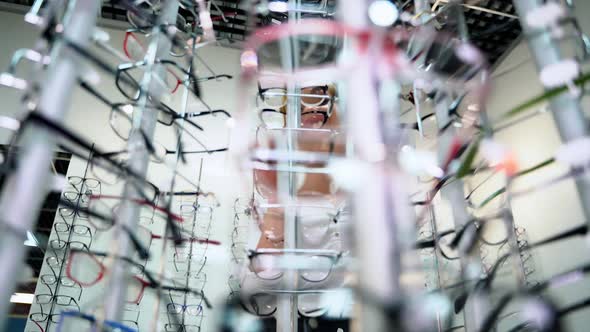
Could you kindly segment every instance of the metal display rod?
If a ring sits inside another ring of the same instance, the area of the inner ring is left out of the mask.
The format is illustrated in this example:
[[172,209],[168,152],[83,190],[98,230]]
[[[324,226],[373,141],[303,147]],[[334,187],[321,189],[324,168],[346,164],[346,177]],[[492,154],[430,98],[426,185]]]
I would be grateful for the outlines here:
[[[462,180],[455,180],[445,186],[441,190],[441,197],[448,201],[451,207],[452,216],[455,229],[462,229],[472,218],[467,209],[467,203],[465,199],[464,184]],[[490,306],[488,296],[482,292],[478,292],[476,295],[469,297],[465,305],[463,312],[465,331],[474,331],[478,330],[481,323]],[[471,250],[460,256],[461,275],[464,279],[469,280],[478,278],[483,265],[479,251],[479,246],[475,245]],[[435,114],[438,127],[441,129],[452,120],[449,110],[454,101],[452,97],[446,91],[435,95]],[[468,38],[467,29],[463,14],[462,1],[460,0],[449,1],[448,6],[451,6],[449,16],[453,18],[454,27],[460,39],[465,40]],[[447,130],[438,138],[438,154],[439,162],[444,162],[446,159],[454,140],[455,134],[453,130]]]
[[[390,177],[386,137],[391,133],[385,134],[378,101],[377,82],[374,57],[380,56],[378,48],[369,49],[370,54],[354,60],[356,64],[345,83],[346,109],[342,110],[345,116],[345,125],[349,130],[354,158],[361,161],[367,165],[367,170],[362,172],[363,182],[351,195],[354,217],[355,255],[358,261],[358,270],[359,286],[362,292],[375,301],[359,301],[359,318],[355,327],[357,331],[389,331],[396,330],[380,303],[395,303],[403,297],[399,282],[400,272],[400,252],[397,241],[391,238],[397,226],[397,211],[394,207],[395,193],[391,187],[394,182]],[[366,13],[369,2],[364,0],[338,2],[339,12],[344,24],[360,29],[369,28],[369,23]],[[353,47],[357,47],[354,39],[350,41]]]
[[[277,303],[276,332],[294,332],[298,331],[298,299],[296,295],[285,295],[279,297]],[[301,122],[300,107],[300,99],[297,95],[298,91],[298,86],[293,82],[286,82],[287,91],[289,95],[287,106],[286,128],[299,128]],[[292,172],[279,172],[277,179],[277,188],[279,192],[279,199],[284,202],[290,202],[296,199],[297,195],[297,188],[296,173]],[[284,216],[283,220],[284,226],[284,249],[297,249],[297,222],[296,209],[287,208],[284,212]],[[298,67],[298,60],[297,56],[299,52],[297,43],[290,43],[288,38],[280,43],[280,48],[282,65],[286,72],[290,72]],[[290,288],[297,289],[298,279],[298,271],[290,270],[285,273],[284,280],[286,288]],[[286,146],[282,147],[290,151],[297,151],[297,136],[295,131],[290,131],[287,136]],[[294,22],[299,22],[300,14],[294,11],[289,11],[289,21]],[[299,8],[299,4],[300,0],[289,0],[289,4],[290,8]],[[293,167],[290,161],[286,167]]]
[[[157,117],[156,110],[146,107],[148,100],[148,96],[153,99],[158,100],[162,97],[163,87],[155,85],[152,75],[159,74],[166,75],[167,73],[156,65],[156,61],[167,56],[171,48],[171,42],[158,25],[176,22],[179,5],[178,0],[166,0],[162,8],[157,24],[153,29],[152,39],[145,55],[146,70],[141,83],[142,91],[149,91],[140,96],[139,107],[133,111],[133,129],[128,141],[129,161],[128,167],[141,176],[146,176],[149,164],[149,154],[144,147],[145,143],[140,133],[140,129],[151,139],[154,135]],[[111,269],[109,284],[104,302],[106,319],[120,321],[122,317],[124,304],[126,303],[127,283],[130,276],[129,265],[123,260],[115,260]],[[119,217],[120,222],[118,226],[133,230],[137,228],[139,217],[139,206],[133,201],[142,199],[135,178],[126,181],[123,191],[123,197],[125,197]],[[127,258],[133,249],[131,240],[125,232],[119,231],[114,237],[118,250],[117,254]]]
[[[455,229],[460,229],[466,225],[472,218],[468,212],[464,189],[464,184],[462,180],[456,180],[449,183],[441,189],[441,196],[448,201],[451,206],[453,220]],[[470,296],[463,311],[465,331],[476,331],[478,330],[484,316],[489,308],[489,304],[483,292],[478,292],[476,296]],[[481,270],[482,264],[481,258],[479,252],[479,246],[475,245],[471,251],[460,257],[461,273],[462,277],[467,280],[478,278]],[[439,128],[442,128],[447,123],[452,120],[448,113],[449,107],[452,103],[449,96],[441,96],[440,94],[434,99],[438,99],[435,112],[436,112],[436,120]],[[447,130],[440,136],[438,141],[439,161],[444,162],[446,159],[454,138],[454,132],[451,130]],[[468,275],[471,271],[475,271],[475,275]]]
[[[516,10],[519,15],[522,28],[525,36],[530,36],[527,40],[530,52],[535,60],[538,71],[548,66],[556,64],[565,59],[561,54],[558,44],[552,38],[551,32],[548,28],[540,33],[537,28],[531,27],[530,22],[527,21],[527,14],[543,6],[544,1],[536,0],[515,0],[514,3]],[[558,130],[562,140],[566,142],[587,136],[588,130],[588,126],[577,96],[565,93],[553,98],[549,101],[549,105]],[[583,212],[586,220],[590,223],[590,178],[586,177],[580,177],[574,181],[579,192]]]
[[[3,331],[10,307],[10,298],[14,291],[26,256],[26,248],[23,244],[27,231],[33,229],[49,187],[50,175],[50,166],[56,146],[56,136],[43,127],[26,130],[20,150],[22,154],[18,160],[19,168],[9,175],[0,197],[0,219],[4,228],[0,232],[0,293],[0,331]],[[38,113],[60,123],[71,105],[71,93],[76,84],[80,58],[59,39],[55,41],[51,56],[52,61],[48,69],[47,78],[42,82]],[[91,0],[76,0],[69,3],[65,21],[64,38],[83,46],[88,45],[94,29],[101,1]]]

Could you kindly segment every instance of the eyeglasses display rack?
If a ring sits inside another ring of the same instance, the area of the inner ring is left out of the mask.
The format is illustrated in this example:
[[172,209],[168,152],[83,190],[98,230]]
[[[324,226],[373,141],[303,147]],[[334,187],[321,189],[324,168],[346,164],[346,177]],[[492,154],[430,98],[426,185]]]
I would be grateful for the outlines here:
[[[26,249],[22,244],[27,230],[31,229],[37,217],[46,193],[43,185],[49,182],[49,172],[46,167],[51,161],[57,143],[54,136],[46,129],[27,130],[27,138],[22,147],[23,152],[18,161],[19,166],[8,178],[0,196],[0,219],[16,232],[19,236],[4,232],[0,234],[0,270],[17,272],[13,273],[2,272],[0,279],[0,322],[5,322],[10,308],[10,298],[16,288],[17,280],[25,257]],[[49,65],[47,80],[41,83],[41,94],[39,98],[39,105],[33,105],[33,110],[55,121],[63,120],[71,102],[71,91],[75,84],[80,61],[63,40],[57,42],[51,51],[54,61]],[[64,39],[83,46],[88,45],[96,22],[96,14],[101,3],[91,0],[80,0],[69,3],[66,9]],[[25,201],[29,201],[29,206],[20,205]]]
[[[588,94],[590,41],[572,1],[514,0],[505,14],[499,11],[502,1],[366,0],[245,0],[235,4],[219,0],[116,0],[108,4],[93,0],[36,0],[23,20],[40,31],[33,48],[15,51],[7,71],[0,73],[0,86],[18,92],[21,115],[0,117],[0,131],[8,130],[7,153],[0,161],[4,182],[0,192],[0,332],[12,314],[11,302],[20,289],[27,252],[22,242],[33,235],[47,193],[60,192],[48,237],[34,240],[43,254],[24,332],[117,331],[132,332],[281,331],[464,331],[469,332],[516,331],[564,332],[586,324],[587,317],[569,315],[590,306],[587,278],[590,266],[585,262],[590,213],[590,137],[584,108]],[[484,41],[502,39],[518,24],[535,66],[533,79],[540,81],[542,93],[515,105],[500,99],[533,90],[510,91],[496,82],[522,65],[502,71],[505,59],[492,59]],[[123,31],[98,27],[104,6],[121,11],[131,27]],[[55,149],[73,154],[66,178],[48,171]],[[540,117],[559,135],[552,144],[532,146],[551,134],[543,132]],[[482,30],[494,14],[505,21]],[[243,40],[230,40],[240,28],[245,29]],[[569,228],[575,218],[585,218],[584,224]],[[564,210],[549,217],[538,216],[550,210]],[[543,116],[542,104],[547,103],[551,116]],[[540,197],[558,186],[557,195]],[[538,162],[539,150],[550,153]],[[514,135],[522,127],[535,130]],[[22,66],[31,72],[20,77]]]
[[[149,157],[146,151],[138,147],[144,146],[143,137],[139,134],[143,131],[149,139],[153,138],[158,115],[154,109],[146,107],[149,95],[158,102],[161,92],[153,89],[154,63],[170,52],[172,43],[169,39],[164,36],[164,32],[159,28],[160,24],[164,24],[175,21],[178,13],[179,1],[165,1],[156,26],[153,29],[153,33],[146,53],[145,60],[147,64],[145,73],[140,83],[140,89],[148,92],[140,95],[139,104],[140,108],[133,111],[133,130],[128,142],[130,163],[128,167],[144,178],[147,172]],[[105,308],[106,318],[115,321],[120,320],[127,288],[127,263],[121,260],[116,260],[112,268],[109,290],[105,298]],[[120,213],[122,217],[122,226],[131,229],[136,229],[139,218],[139,207],[132,201],[142,198],[135,184],[136,179],[132,179],[124,185],[123,196],[128,198],[123,203],[123,208]],[[126,257],[131,251],[131,240],[125,233],[119,233],[116,240],[122,256]]]

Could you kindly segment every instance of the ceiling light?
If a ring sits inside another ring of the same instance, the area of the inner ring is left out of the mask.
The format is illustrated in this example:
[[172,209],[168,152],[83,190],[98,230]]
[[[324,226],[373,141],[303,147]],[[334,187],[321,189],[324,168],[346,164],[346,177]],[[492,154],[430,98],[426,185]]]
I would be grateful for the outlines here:
[[370,20],[376,25],[384,27],[391,26],[398,19],[399,15],[399,11],[397,7],[391,2],[386,0],[375,0],[369,7],[368,12]]
[[12,303],[31,304],[32,304],[34,298],[34,294],[26,293],[14,293],[10,298],[10,302]]
[[278,0],[280,1],[270,1],[268,5],[268,9],[273,12],[283,12],[283,13],[288,11],[288,5],[287,1],[282,1]]

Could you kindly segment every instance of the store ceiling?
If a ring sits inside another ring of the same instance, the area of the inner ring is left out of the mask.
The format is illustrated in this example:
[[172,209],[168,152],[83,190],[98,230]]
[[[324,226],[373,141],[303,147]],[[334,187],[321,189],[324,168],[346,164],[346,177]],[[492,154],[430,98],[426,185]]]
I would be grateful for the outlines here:
[[[468,0],[463,7],[469,35],[472,42],[487,54],[490,63],[493,64],[505,54],[518,38],[521,32],[521,27],[515,15],[515,11],[512,0]],[[211,9],[212,15],[219,15],[224,12],[224,20],[214,21],[214,26],[219,38],[224,39],[222,45],[230,47],[239,47],[250,29],[246,25],[246,12],[240,0],[214,0]],[[118,23],[119,28],[124,28],[127,21],[125,9],[113,3],[105,2],[101,14],[105,21]],[[0,0],[1,7],[8,8],[13,7],[22,11],[33,4],[35,0]],[[392,0],[407,10],[411,10],[413,1],[401,0]],[[450,0],[431,0],[433,8],[439,9]],[[257,16],[256,26],[267,24],[271,21],[269,17]],[[180,10],[190,23],[192,17],[185,10]],[[332,3],[337,0],[327,0]],[[438,21],[444,22],[444,17]]]

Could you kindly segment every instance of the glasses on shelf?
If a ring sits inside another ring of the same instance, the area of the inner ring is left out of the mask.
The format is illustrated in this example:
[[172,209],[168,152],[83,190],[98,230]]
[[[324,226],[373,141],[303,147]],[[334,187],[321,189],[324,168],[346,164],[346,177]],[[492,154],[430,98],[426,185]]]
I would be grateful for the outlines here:
[[[149,40],[150,34],[143,33],[141,29],[134,28],[136,29],[127,29],[123,42],[123,49],[126,56],[133,61],[140,61],[144,60],[147,50],[147,45],[149,45]],[[168,86],[168,92],[174,94],[183,83],[182,79],[174,71],[169,70],[163,75],[170,75],[170,81],[175,81],[175,83]],[[174,42],[172,46],[174,47]]]
[[228,285],[230,290],[229,299],[227,299],[231,302],[232,300],[236,300],[240,298],[241,288],[240,283],[237,276],[233,274],[231,274],[228,279]]
[[173,284],[179,287],[190,287],[197,290],[203,290],[207,282],[207,274],[203,272],[197,273],[193,272],[191,273],[182,273],[176,276],[172,280]]
[[195,275],[201,274],[207,262],[207,257],[204,252],[200,253],[190,253],[186,254],[178,253],[174,253],[172,262],[177,273],[183,273],[185,276],[190,274]]
[[[191,92],[199,99],[200,93],[198,86],[199,79],[190,72],[186,70],[175,61],[163,59],[156,59],[155,63],[164,73],[164,78],[152,75],[152,78],[160,78],[156,81],[153,81],[154,87],[164,90],[175,91],[182,85],[188,84],[192,85]],[[120,92],[129,100],[138,101],[142,92],[141,82],[144,75],[147,62],[144,60],[131,63],[118,65],[115,83]],[[186,80],[181,80],[180,77],[188,77]]]
[[[87,226],[77,224],[71,225],[65,222],[55,222],[54,225],[54,229],[59,239],[60,233],[66,233],[81,237],[92,238],[93,236],[91,229]],[[70,209],[63,209],[69,213],[70,213]]]
[[[103,279],[108,268],[98,259],[98,257],[118,259],[122,260],[129,264],[134,275],[128,280],[127,302],[132,303],[139,303],[143,296],[145,289],[147,288],[188,293],[194,294],[202,297],[208,308],[210,304],[202,291],[196,291],[190,288],[186,288],[163,285],[148,271],[141,265],[128,258],[119,256],[114,256],[107,253],[91,251],[91,252],[72,250],[70,254],[66,270],[66,276],[84,287],[90,287],[95,285]],[[143,274],[147,279],[143,279],[137,276],[137,274]]]
[[[150,99],[144,110],[157,114],[158,123],[170,128],[172,132],[169,136],[174,137],[178,147],[178,151],[169,149],[159,142],[150,140],[147,134],[141,129],[134,131],[132,118],[134,110],[139,107],[137,103],[113,103],[105,96],[85,82],[80,82],[81,87],[101,101],[111,109],[109,116],[109,124],[114,133],[125,142],[136,132],[140,134],[144,144],[150,155],[150,161],[158,163],[164,163],[174,173],[180,175],[183,179],[189,180],[174,168],[166,163],[166,156],[179,153],[183,161],[186,154],[196,154],[222,152],[228,148],[210,149],[182,125],[175,121],[167,122],[171,118],[184,118],[183,122],[200,131],[205,130],[194,122],[180,115],[163,103],[154,104]],[[115,184],[118,180],[126,175],[125,170],[108,161],[116,160],[119,165],[126,165],[128,158],[129,150],[95,154],[91,168],[93,174],[107,184]],[[187,135],[204,150],[184,151],[181,139],[181,132]]]
[[[194,10],[196,3],[188,1],[181,1],[179,6],[193,17],[193,22],[189,23],[182,15],[178,14],[177,15],[175,24],[165,24],[157,26],[161,30],[165,32],[173,44],[169,55],[177,57],[185,56],[190,50],[191,42],[200,41],[201,37],[194,33],[197,26],[197,22],[201,22],[201,20],[211,21],[213,19],[206,9],[199,8],[198,15]],[[135,6],[127,11],[127,19],[137,30],[145,33],[154,28],[160,8],[159,3],[155,4],[148,2],[144,2],[139,5]],[[214,36],[212,30],[212,23],[206,23],[207,32],[207,36]],[[197,27],[204,28],[201,23]]]
[[[67,246],[72,246],[77,247],[81,249],[80,246],[83,245],[90,248],[93,240],[93,235],[91,230],[88,226],[82,225],[77,224],[71,225],[65,222],[55,222],[53,228],[54,228],[57,239],[50,240],[49,244],[51,248],[59,250],[63,249]],[[68,234],[68,240],[61,239],[64,234]],[[66,244],[69,242],[76,243],[74,244]],[[73,236],[77,237],[74,239],[70,238]],[[83,243],[81,240],[87,241]]]
[[96,194],[94,195],[99,194],[99,196],[101,192],[100,187],[95,190],[93,190],[89,188],[87,188],[83,191],[76,191],[66,190],[62,192],[62,196],[67,200],[71,202],[76,203],[79,201],[83,204],[87,204],[88,202],[88,197],[91,195]]
[[206,116],[210,116],[215,117],[221,114],[228,118],[231,118],[231,115],[225,110],[218,109],[216,110],[210,110],[198,112],[186,113],[183,115],[177,113],[163,112],[158,113],[158,122],[164,125],[170,126],[174,124],[178,120],[182,119],[186,120],[186,119]]
[[121,323],[125,324],[125,325],[130,327],[135,328],[135,330],[139,331],[139,318],[141,313],[138,309],[138,305],[132,304],[126,304],[125,308],[123,310],[123,318],[121,319]]
[[[160,235],[154,235],[151,230],[143,226],[138,226],[136,230],[135,230],[138,241],[139,240],[143,247],[148,248],[151,246],[151,242],[155,239],[160,240],[166,238],[174,241],[174,237],[167,237]],[[176,244],[177,248],[178,247],[191,243],[208,244],[218,245],[221,243],[207,238],[189,237],[183,237],[180,244]]]
[[99,180],[91,178],[85,178],[77,176],[70,176],[66,179],[68,179],[68,183],[74,187],[76,191],[80,193],[87,192],[82,189],[86,188],[94,192],[101,192],[101,183]]
[[196,221],[205,221],[210,222],[212,218],[213,212],[213,207],[217,207],[221,205],[213,193],[208,193],[198,198],[198,204],[196,201],[192,202],[182,202],[180,205],[180,209],[181,215],[188,217],[192,217]]
[[56,250],[65,251],[69,249],[84,250],[89,250],[89,248],[92,242],[90,241],[88,244],[80,241],[72,240],[67,240],[54,239],[49,242],[50,248],[55,252]]
[[35,301],[37,304],[44,305],[55,303],[61,306],[71,306],[76,307],[79,312],[80,307],[77,301],[73,297],[66,295],[41,294],[37,294],[35,297]]
[[301,109],[301,127],[306,128],[320,128],[326,123],[332,112],[334,101],[334,90],[329,88],[328,85],[302,87],[299,93],[288,93],[286,89],[282,88],[268,88],[262,89],[259,83],[258,90],[258,96],[263,102],[265,106],[259,114],[260,121],[267,127],[272,128],[282,128],[286,127],[286,118],[287,112],[286,107],[289,97],[300,97]]
[[275,314],[277,310],[276,301],[276,296],[268,293],[254,293],[256,294],[249,295],[241,299],[240,302],[241,306],[245,311],[250,313],[259,317],[271,317]]
[[231,251],[233,262],[239,264],[243,262],[244,262],[247,257],[247,243],[243,242],[233,242],[230,249]]
[[[45,322],[49,320],[51,323],[55,323],[55,324],[59,323],[60,319],[61,313],[53,314],[48,314],[40,312],[34,312],[29,315],[29,319],[34,322],[37,323],[41,323]],[[42,332],[43,331],[45,330],[40,327]],[[39,326],[38,324],[36,325]]]
[[248,255],[251,270],[254,271],[258,278],[265,280],[276,280],[282,277],[285,270],[299,270],[299,276],[303,279],[310,282],[320,282],[326,280],[330,274],[332,270],[338,263],[344,253],[332,250],[296,249],[278,249],[262,248],[264,249],[249,250]]
[[316,205],[310,204],[297,203],[293,204],[256,204],[251,208],[253,217],[257,222],[260,229],[267,237],[271,242],[283,241],[283,233],[284,215],[290,213],[294,215],[296,219],[302,239],[308,241],[315,242],[324,240],[332,225],[336,225],[345,216],[344,209],[333,206],[325,205]]
[[[93,222],[88,218],[88,223],[96,229],[104,231],[110,229],[113,225],[117,224],[116,219],[104,215],[98,212],[85,208],[81,208],[70,205],[68,207],[78,210],[83,210],[82,214],[92,217]],[[130,239],[132,244],[135,248],[140,258],[146,260],[150,257],[149,248],[145,248],[139,240],[133,231],[131,231],[126,225],[122,225],[121,230],[127,233]],[[172,225],[172,229],[170,230],[175,241],[181,237],[181,231],[173,224],[176,222],[166,218],[167,225]],[[69,202],[65,201],[59,202],[68,206]],[[112,210],[116,210],[115,206]],[[107,228],[108,225],[112,225],[111,226]]]
[[165,325],[165,331],[168,332],[200,332],[201,330],[201,326],[192,324],[182,324],[168,323],[166,324]]
[[274,22],[287,22],[289,17],[289,12],[296,12],[302,19],[319,18],[332,18],[336,13],[334,6],[327,6],[327,1],[307,1],[301,5],[295,8],[288,8],[285,12],[271,11],[264,12],[258,11],[258,14],[262,16],[263,25],[277,24]]
[[[80,86],[86,91],[98,99],[111,109],[109,116],[109,124],[114,133],[120,138],[127,142],[134,131],[133,126],[133,120],[132,118],[134,110],[139,106],[136,102],[128,103],[115,103],[111,101],[105,96],[86,82],[80,81]],[[174,122],[170,123],[166,121],[160,121],[160,117],[164,120],[168,120],[168,118],[176,118],[181,116],[168,106],[161,102],[154,102],[148,99],[148,104],[144,106],[147,111],[157,114],[158,122],[170,128],[174,123],[174,136],[178,138],[179,128],[185,132],[182,126]],[[139,132],[147,148],[151,153],[155,153],[155,148],[145,132],[139,128]],[[185,123],[200,131],[204,130],[203,128],[191,120],[185,119]]]
[[[105,275],[107,268],[99,258],[103,259],[110,256],[106,253],[90,251],[91,252],[72,250],[68,259],[66,270],[66,276],[83,287],[90,287],[95,285],[101,281]],[[129,263],[132,269],[133,275],[140,274],[144,271],[144,267],[140,264],[133,261],[133,260],[120,257],[116,257]],[[134,282],[143,285],[143,281],[136,276]],[[136,294],[130,296],[131,300],[136,299],[140,296]],[[135,288],[143,288],[143,286]]]
[[241,242],[247,242],[248,237],[248,233],[249,227],[245,226],[235,226],[232,231],[231,236],[232,243]]
[[[245,217],[244,219],[250,218],[252,214],[252,207],[254,203],[254,197],[253,196],[249,197],[239,197],[234,200],[233,208],[234,216],[234,221],[237,219],[242,219],[239,217]],[[234,222],[234,226],[236,225]]]
[[[150,41],[147,39],[151,36],[151,32],[146,34],[145,29],[135,29],[127,29],[124,39],[123,48],[126,56],[133,61],[140,61],[145,58],[147,47]],[[178,57],[187,55],[188,46],[187,41],[195,42],[196,38],[185,39],[186,34],[183,34],[181,30],[175,29],[169,25],[160,25],[160,31],[164,32],[164,35],[172,40],[171,51],[171,55]],[[184,82],[182,73],[178,73],[167,69],[168,92],[175,93]],[[198,78],[198,82],[202,82],[215,79],[218,80],[222,78],[231,79],[233,76],[224,74],[218,75],[209,69],[214,76]],[[201,61],[207,66],[205,62]]]
[[138,331],[120,322],[105,320],[101,320],[92,315],[80,312],[72,311],[65,311],[61,313],[59,320],[57,332],[64,332],[76,330],[85,331],[96,331],[100,327],[101,330],[107,331],[136,332]]
[[203,307],[199,304],[187,304],[189,305],[174,303],[169,303],[165,306],[167,307],[167,311],[169,314],[173,314],[180,315],[184,313],[190,316],[197,316],[203,313]]
[[109,201],[121,204],[130,202],[139,206],[149,208],[178,223],[182,223],[184,220],[182,217],[171,212],[165,208],[154,204],[151,201],[139,199],[130,199],[122,196],[106,195],[92,195],[90,197],[89,210],[96,214],[89,216],[89,221],[97,230],[104,231],[111,229],[115,224],[109,221],[115,221],[118,219],[119,215],[117,207],[121,205],[110,205],[105,203]]
[[82,289],[81,285],[70,279],[65,276],[56,277],[55,275],[51,274],[42,274],[40,278],[41,283],[45,285],[51,291],[59,285],[61,287],[65,287],[70,289],[74,289],[78,292],[77,299],[80,300],[82,293]]
[[260,120],[266,127],[275,128],[282,128],[286,127],[286,106],[290,97],[300,97],[301,109],[301,126],[304,128],[320,128],[326,123],[332,112],[334,99],[334,92],[327,85],[302,87],[299,93],[288,93],[285,88],[263,88],[258,84],[258,96],[263,102],[266,107],[259,114]]
[[[128,177],[128,181],[137,188],[139,192],[145,199],[153,201],[157,197],[156,193],[160,190],[134,171],[117,161],[103,156],[105,154],[74,132],[64,127],[52,120],[42,115],[41,112],[29,112],[25,120],[21,122],[21,127],[32,124],[40,126],[53,132],[66,139],[70,143],[78,148],[75,148],[63,145],[60,145],[64,150],[84,160],[88,159],[88,155],[94,155],[95,161],[100,160],[103,164],[115,168]],[[149,195],[144,192],[147,187],[153,192],[148,191]]]

